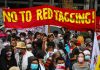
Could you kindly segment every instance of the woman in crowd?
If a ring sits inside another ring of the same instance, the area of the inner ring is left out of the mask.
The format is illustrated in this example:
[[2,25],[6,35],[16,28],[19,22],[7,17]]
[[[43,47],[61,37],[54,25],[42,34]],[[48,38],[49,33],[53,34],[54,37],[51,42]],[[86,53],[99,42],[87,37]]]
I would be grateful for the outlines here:
[[59,53],[60,52],[62,57],[65,59],[66,59],[66,55],[68,55],[66,50],[65,50],[64,46],[62,42],[59,42],[58,47],[57,45],[58,49]]
[[10,46],[6,46],[3,50],[2,48],[0,60],[0,70],[7,70],[11,67],[13,66],[17,66],[17,64],[15,58],[14,53],[11,48]]
[[44,36],[42,40],[43,41],[42,46],[42,50],[46,52],[47,46],[47,36]]
[[76,38],[73,38],[70,43],[70,48],[71,46],[70,50],[71,50],[70,56],[71,66],[72,69],[72,65],[77,62],[77,55],[79,54],[79,50],[77,46],[76,45],[77,41]]
[[66,62],[64,58],[63,57],[59,57],[56,59],[56,63],[55,70],[69,70],[69,67],[67,67],[65,62]]
[[30,57],[29,57],[28,61],[28,65],[27,70],[42,70],[40,68],[39,61],[36,57],[32,56]]
[[52,57],[53,53],[54,55],[54,50],[55,44],[52,42],[48,42],[46,51],[46,55],[44,57],[45,62],[46,61],[48,57]]
[[45,53],[44,51],[40,50],[39,49],[36,55],[37,59],[38,57],[39,63],[41,70],[45,70],[44,61],[43,61]]
[[[48,39],[47,43],[52,42],[52,44],[56,45],[55,44],[54,40],[54,36],[55,35],[51,34],[49,36],[48,34]],[[55,47],[54,46],[54,48],[55,48]]]
[[20,35],[20,37],[21,41],[25,42],[26,37],[26,33],[25,32],[21,32]]
[[49,34],[48,37],[48,42],[54,42],[54,35],[53,34]]
[[57,58],[62,56],[60,52],[58,51],[59,52],[55,52],[52,56],[52,60],[54,65],[56,65],[56,60]]
[[90,63],[91,55],[90,51],[87,49],[83,51],[83,52],[85,56],[85,61]]
[[85,57],[84,53],[81,52],[81,54],[80,52],[77,58],[77,63],[73,64],[72,70],[90,70],[89,66],[90,66],[88,62],[85,62]]
[[34,37],[34,39],[33,44],[35,42],[37,45],[37,50],[42,50],[42,44],[41,33],[36,33]]

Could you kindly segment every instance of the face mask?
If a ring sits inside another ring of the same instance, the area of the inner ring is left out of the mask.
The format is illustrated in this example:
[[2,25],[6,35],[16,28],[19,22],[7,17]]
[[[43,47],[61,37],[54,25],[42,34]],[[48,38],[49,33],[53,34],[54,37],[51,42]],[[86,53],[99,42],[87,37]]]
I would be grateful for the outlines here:
[[31,69],[33,70],[37,70],[38,68],[38,64],[31,64]]
[[63,64],[56,64],[59,66],[65,66],[64,62]]
[[86,55],[85,58],[85,60],[90,60],[90,56],[88,55]]
[[57,64],[56,69],[65,69],[65,64],[64,63],[62,64]]
[[79,56],[78,60],[81,64],[84,60],[84,58],[80,57]]
[[59,37],[60,40],[64,39],[62,38],[64,37]]
[[9,35],[12,33],[8,32],[6,33]]
[[30,52],[28,49],[27,51],[32,53],[31,49]]
[[10,57],[12,55],[12,51],[11,53],[10,51],[5,54]]
[[20,39],[23,41],[26,39],[22,38]]

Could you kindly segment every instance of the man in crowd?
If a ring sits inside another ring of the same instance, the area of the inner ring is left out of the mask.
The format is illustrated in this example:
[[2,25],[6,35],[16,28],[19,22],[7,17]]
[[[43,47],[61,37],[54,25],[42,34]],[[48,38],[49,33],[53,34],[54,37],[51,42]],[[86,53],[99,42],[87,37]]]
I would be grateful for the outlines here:
[[28,57],[32,56],[34,55],[30,52],[26,50],[26,46],[24,42],[18,42],[16,47],[18,50],[18,51],[15,55],[16,60],[18,65],[20,69],[21,70],[26,70],[27,69],[28,61]]

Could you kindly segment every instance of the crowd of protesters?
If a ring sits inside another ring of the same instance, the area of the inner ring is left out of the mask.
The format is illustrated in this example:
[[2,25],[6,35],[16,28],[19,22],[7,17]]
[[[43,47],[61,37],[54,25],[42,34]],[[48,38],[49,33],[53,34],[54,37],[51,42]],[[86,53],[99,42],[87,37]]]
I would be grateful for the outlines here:
[[44,33],[37,32],[35,33],[30,32],[32,31],[24,32],[19,33],[16,29],[11,29],[13,30],[7,30],[6,32],[0,31],[7,34],[7,36],[5,37],[0,38],[0,70],[90,70],[90,66],[91,60],[90,62],[91,57],[92,43],[93,39],[93,35],[91,31],[87,31],[88,35],[89,36],[85,37],[79,34],[81,33],[75,32],[74,33],[68,30],[66,30],[65,34],[58,34],[58,31],[54,31],[54,32],[47,35]]

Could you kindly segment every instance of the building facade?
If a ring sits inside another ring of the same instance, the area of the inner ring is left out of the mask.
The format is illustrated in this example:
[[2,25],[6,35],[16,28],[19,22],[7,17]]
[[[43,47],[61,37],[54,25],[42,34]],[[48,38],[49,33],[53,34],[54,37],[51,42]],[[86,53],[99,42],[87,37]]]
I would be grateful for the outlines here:
[[42,5],[47,4],[55,6],[62,8],[78,9],[76,10],[80,9],[96,9],[97,13],[97,15],[100,15],[98,12],[100,12],[100,0],[0,0],[0,7],[7,8],[24,8],[29,7]]

